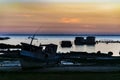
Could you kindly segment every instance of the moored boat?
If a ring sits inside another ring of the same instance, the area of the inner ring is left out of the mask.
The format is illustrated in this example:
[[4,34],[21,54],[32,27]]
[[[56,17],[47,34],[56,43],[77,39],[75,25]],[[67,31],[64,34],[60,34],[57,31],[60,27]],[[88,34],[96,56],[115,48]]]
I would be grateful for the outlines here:
[[22,70],[21,64],[19,60],[3,60],[1,61],[0,62],[0,71],[18,71]]

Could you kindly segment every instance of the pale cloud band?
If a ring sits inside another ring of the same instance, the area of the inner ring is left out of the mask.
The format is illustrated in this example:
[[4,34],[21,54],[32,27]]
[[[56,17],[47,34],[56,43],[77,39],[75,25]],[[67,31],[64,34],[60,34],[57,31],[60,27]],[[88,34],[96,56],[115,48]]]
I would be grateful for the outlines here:
[[102,2],[109,2],[107,3],[112,2],[118,2],[116,3],[120,2],[120,0],[0,0],[0,3],[5,3],[18,2],[50,2],[48,3],[53,2],[99,2],[97,3]]

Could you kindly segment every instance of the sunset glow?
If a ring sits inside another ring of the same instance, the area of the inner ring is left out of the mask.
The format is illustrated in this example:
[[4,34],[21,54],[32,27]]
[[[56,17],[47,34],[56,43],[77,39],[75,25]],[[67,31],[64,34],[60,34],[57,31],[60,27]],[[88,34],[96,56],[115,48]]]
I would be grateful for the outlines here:
[[117,34],[119,33],[120,35],[120,2],[116,0],[109,0],[111,1],[106,0],[102,1],[104,0],[98,1],[100,0],[48,0],[44,1],[40,0],[23,0],[19,1],[11,0],[12,1],[5,0],[1,0],[0,3],[0,33],[33,33],[38,29],[39,29],[38,33],[64,33],[68,34],[77,33],[98,33]]
[[81,21],[77,18],[62,18],[61,21],[63,23],[72,23],[70,24],[75,23],[79,23]]

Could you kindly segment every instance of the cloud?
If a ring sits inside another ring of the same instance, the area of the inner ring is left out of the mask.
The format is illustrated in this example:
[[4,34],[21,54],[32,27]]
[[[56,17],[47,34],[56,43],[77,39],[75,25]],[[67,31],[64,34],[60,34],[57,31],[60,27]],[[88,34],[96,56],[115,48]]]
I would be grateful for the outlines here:
[[35,15],[29,14],[17,14],[13,16],[19,17],[30,18],[34,16]]
[[61,17],[60,22],[65,23],[80,23],[80,19],[78,18],[62,18]]
[[0,0],[0,2],[120,2],[120,0]]
[[45,0],[0,0],[0,3],[5,3],[18,2],[43,2]]

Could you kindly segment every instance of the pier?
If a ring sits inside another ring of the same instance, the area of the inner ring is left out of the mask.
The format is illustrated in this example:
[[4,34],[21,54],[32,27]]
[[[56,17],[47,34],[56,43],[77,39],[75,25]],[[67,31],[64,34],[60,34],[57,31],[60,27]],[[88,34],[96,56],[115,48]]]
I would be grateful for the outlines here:
[[107,43],[105,44],[114,43],[120,43],[120,41],[118,40],[98,40],[96,41],[97,45],[99,43]]

